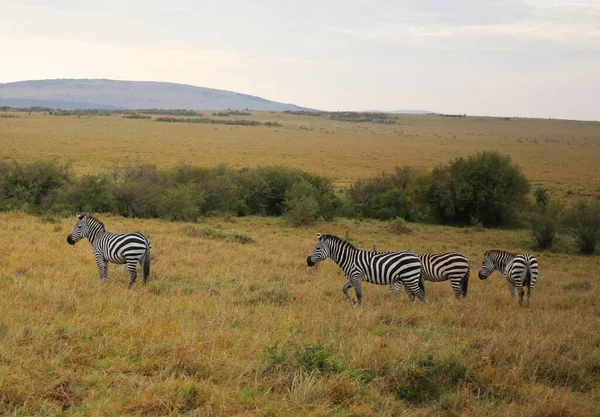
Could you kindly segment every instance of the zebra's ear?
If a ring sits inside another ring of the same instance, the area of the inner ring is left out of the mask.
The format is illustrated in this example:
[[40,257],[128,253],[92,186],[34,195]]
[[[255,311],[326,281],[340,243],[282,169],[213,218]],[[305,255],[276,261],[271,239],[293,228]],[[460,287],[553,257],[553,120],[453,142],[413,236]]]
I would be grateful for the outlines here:
[[317,233],[317,236],[318,240],[322,240],[322,234],[321,233]]
[[81,220],[84,216],[79,214],[78,212],[76,215],[79,220]]

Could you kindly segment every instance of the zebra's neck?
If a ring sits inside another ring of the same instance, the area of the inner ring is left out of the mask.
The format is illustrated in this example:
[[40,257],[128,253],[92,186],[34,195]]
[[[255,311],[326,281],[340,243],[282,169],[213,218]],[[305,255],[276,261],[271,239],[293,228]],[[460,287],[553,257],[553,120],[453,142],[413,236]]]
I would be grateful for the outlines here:
[[502,251],[494,251],[491,255],[495,267],[503,274],[507,265],[515,256],[514,254],[508,252]]
[[349,273],[359,252],[369,252],[356,249],[350,244],[344,241],[340,240],[339,242],[332,242],[330,249],[330,256],[333,261],[347,274]]
[[103,224],[99,221],[91,217],[88,221],[88,227],[89,231],[87,236],[89,241],[94,245],[95,241],[101,237],[105,233],[105,229]]

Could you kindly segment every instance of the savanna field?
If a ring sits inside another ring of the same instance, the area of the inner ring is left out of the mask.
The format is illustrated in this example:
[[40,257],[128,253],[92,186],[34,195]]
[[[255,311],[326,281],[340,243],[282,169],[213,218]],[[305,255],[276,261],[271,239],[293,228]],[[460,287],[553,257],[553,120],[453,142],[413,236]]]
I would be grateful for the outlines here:
[[[458,228],[408,223],[409,232],[400,234],[385,221],[341,219],[295,229],[278,217],[207,217],[192,223],[97,214],[111,232],[142,231],[152,240],[151,276],[148,285],[127,290],[128,274],[125,266],[110,264],[107,283],[100,283],[90,244],[85,240],[72,247],[65,241],[77,217],[35,216],[20,211],[0,212],[0,415],[124,416],[128,415],[251,416],[600,416],[600,258],[575,254],[568,236],[560,235],[553,251],[535,249],[528,229]],[[314,116],[254,111],[248,119],[281,124],[277,126],[239,126],[159,122],[110,116],[59,116],[19,113],[17,118],[0,118],[0,158],[26,162],[49,158],[70,162],[75,173],[109,173],[117,166],[140,161],[166,168],[182,163],[204,166],[227,165],[235,168],[277,165],[299,168],[331,178],[338,189],[401,164],[427,169],[453,158],[484,150],[500,150],[520,166],[533,185],[541,185],[562,200],[600,196],[600,123],[550,120],[399,115],[393,124],[355,123]],[[364,307],[355,309],[343,296],[344,273],[330,260],[308,269],[306,259],[317,243],[316,232],[336,234],[367,250],[408,249],[415,252],[461,251],[472,260],[468,297],[456,300],[448,283],[426,283],[426,304],[409,304],[406,294],[391,295],[385,286],[363,284]],[[476,278],[484,251],[493,248],[535,253],[540,263],[540,274],[528,308],[519,307],[498,271],[485,282]]]

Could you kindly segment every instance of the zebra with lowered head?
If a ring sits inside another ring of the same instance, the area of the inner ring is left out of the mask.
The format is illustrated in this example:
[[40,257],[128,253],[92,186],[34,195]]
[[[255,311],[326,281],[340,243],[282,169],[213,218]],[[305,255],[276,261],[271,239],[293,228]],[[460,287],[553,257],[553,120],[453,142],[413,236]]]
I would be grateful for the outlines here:
[[[313,251],[307,258],[307,264],[311,267],[324,260],[330,258],[342,269],[349,280],[343,287],[343,291],[347,299],[354,304],[362,305],[362,280],[379,285],[390,285],[398,281],[404,285],[411,301],[413,301],[415,296],[424,303],[425,293],[421,272],[421,263],[417,256],[408,251],[392,252],[374,252],[357,249],[350,243],[334,235],[318,234],[318,241]],[[353,300],[349,293],[351,286],[355,290],[357,301]]]
[[500,271],[505,277],[508,283],[511,296],[514,298],[515,286],[519,295],[519,304],[522,305],[524,296],[524,285],[527,289],[527,297],[526,304],[528,307],[530,297],[538,275],[538,261],[532,254],[515,254],[501,250],[489,250],[485,252],[479,277],[482,280],[486,279],[496,270]]
[[107,275],[109,262],[120,264],[127,264],[130,277],[129,288],[132,288],[137,278],[137,265],[138,261],[142,269],[143,284],[146,284],[150,273],[150,259],[151,243],[145,235],[137,232],[118,234],[106,232],[104,224],[88,214],[82,215],[77,214],[78,220],[66,240],[69,244],[74,245],[83,238],[87,237],[93,247],[93,251],[99,271],[100,279],[105,282]]
[[[424,280],[434,282],[438,282],[450,280],[453,291],[457,298],[466,297],[471,268],[469,259],[461,253],[451,252],[446,253],[429,253],[417,255],[422,265],[421,273]],[[393,293],[400,291],[402,284],[401,282],[395,282],[390,287],[390,291]]]

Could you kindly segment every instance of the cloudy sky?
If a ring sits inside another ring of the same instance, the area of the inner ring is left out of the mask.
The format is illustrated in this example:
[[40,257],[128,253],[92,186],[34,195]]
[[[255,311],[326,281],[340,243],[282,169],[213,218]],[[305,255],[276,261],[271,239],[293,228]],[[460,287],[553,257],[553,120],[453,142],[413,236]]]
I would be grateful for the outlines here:
[[178,82],[239,92],[324,110],[422,109],[447,113],[564,118],[600,120],[600,0],[586,1],[544,0],[398,0],[394,1],[364,0],[246,0],[212,1],[103,0],[1,0],[0,5],[0,82],[56,78],[105,78]]

